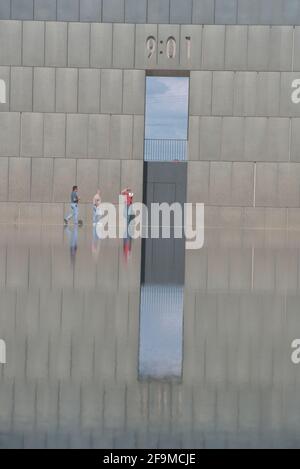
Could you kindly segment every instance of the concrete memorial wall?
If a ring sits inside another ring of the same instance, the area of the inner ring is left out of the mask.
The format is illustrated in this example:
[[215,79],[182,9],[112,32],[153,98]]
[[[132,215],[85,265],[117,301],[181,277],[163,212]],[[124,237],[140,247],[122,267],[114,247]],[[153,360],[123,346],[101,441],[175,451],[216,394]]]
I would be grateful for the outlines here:
[[1,2],[0,11],[0,222],[27,222],[60,223],[74,182],[80,186],[82,219],[90,219],[89,203],[96,188],[100,186],[105,200],[116,202],[122,186],[133,185],[138,200],[142,200],[145,95],[145,78],[147,71],[180,73],[190,72],[189,166],[188,197],[190,201],[206,203],[206,223],[218,227],[224,219],[229,223],[250,227],[281,227],[300,228],[300,21],[300,0],[295,0],[124,0],[10,0]]

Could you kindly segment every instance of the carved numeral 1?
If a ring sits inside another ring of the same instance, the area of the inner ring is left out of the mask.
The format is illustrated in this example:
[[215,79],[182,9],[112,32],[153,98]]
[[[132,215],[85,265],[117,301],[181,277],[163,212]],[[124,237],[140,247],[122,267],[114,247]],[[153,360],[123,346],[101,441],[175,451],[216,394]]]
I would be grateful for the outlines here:
[[191,60],[191,38],[190,36],[186,36],[186,40],[187,54],[187,60]]

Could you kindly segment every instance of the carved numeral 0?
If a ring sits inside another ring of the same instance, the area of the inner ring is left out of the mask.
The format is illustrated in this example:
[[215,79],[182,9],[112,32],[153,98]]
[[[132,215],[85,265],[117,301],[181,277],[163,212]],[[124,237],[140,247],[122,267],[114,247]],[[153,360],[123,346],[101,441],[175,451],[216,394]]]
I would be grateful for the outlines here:
[[176,56],[176,41],[174,37],[169,37],[166,44],[166,54],[169,60],[170,59],[174,59]]

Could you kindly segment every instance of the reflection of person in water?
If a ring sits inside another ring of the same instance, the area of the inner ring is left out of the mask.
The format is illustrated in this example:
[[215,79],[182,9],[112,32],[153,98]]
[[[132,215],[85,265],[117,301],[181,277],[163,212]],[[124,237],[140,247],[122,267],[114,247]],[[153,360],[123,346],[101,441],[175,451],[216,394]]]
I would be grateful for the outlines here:
[[127,237],[124,237],[123,242],[123,250],[124,258],[126,262],[129,260],[131,254],[132,248],[132,239],[130,235],[129,230],[127,230]]
[[102,231],[102,225],[100,221],[96,222],[98,223],[94,223],[93,228],[92,250],[92,254],[95,261],[97,261],[99,256],[101,244],[102,234],[101,229]]
[[74,225],[74,227],[72,230],[68,227],[66,227],[66,231],[68,235],[69,239],[70,250],[71,262],[74,267],[75,264],[77,251],[78,245],[78,225]]
[[94,224],[98,222],[100,217],[100,215],[99,210],[100,212],[101,196],[100,189],[98,189],[97,192],[93,198],[93,222]]
[[125,230],[123,240],[123,252],[126,263],[128,261],[131,253],[132,247],[131,227],[131,223],[134,219],[134,215],[132,209],[133,203],[133,199],[134,195],[131,189],[128,187],[122,191],[121,194],[124,198],[124,206],[125,204],[124,212],[125,224],[124,222]]
[[133,217],[132,209],[134,193],[132,191],[129,187],[126,187],[121,193],[122,196],[124,196],[125,202],[125,216],[127,220],[127,224],[129,224]]

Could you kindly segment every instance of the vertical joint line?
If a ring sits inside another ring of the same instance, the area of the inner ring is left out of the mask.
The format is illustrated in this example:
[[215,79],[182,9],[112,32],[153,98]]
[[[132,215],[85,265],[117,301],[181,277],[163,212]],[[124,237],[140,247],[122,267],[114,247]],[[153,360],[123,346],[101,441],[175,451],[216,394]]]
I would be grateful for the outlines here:
[[253,206],[256,207],[256,186],[257,170],[257,162],[255,162],[254,165],[254,177],[253,194]]

